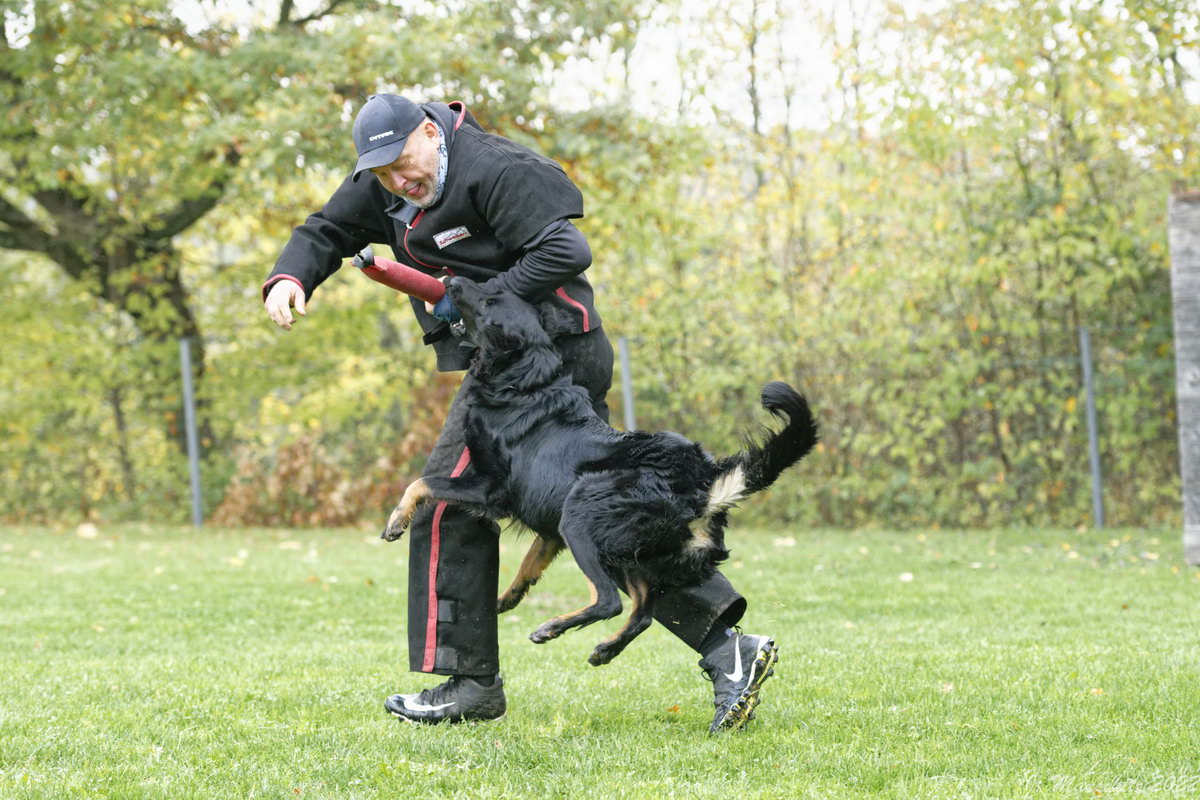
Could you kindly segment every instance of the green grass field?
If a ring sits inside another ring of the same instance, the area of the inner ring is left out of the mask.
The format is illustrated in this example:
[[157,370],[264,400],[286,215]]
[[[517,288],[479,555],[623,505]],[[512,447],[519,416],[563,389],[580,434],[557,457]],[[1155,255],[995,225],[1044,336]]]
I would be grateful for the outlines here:
[[[429,686],[430,677],[407,673],[404,627],[405,544],[385,545],[363,531],[228,531],[122,526],[98,530],[0,529],[0,798],[212,798],[1097,797],[1200,797],[1200,574],[1182,565],[1175,532],[807,533],[777,530],[732,531],[734,557],[725,570],[752,603],[744,628],[777,637],[782,659],[753,724],[741,734],[708,736],[712,696],[691,652],[655,625],[611,665],[594,669],[584,661],[594,643],[619,625],[618,619],[537,647],[524,638],[541,620],[586,601],[586,584],[569,559],[559,561],[525,604],[499,621],[510,712],[498,723],[430,728],[403,724],[381,711],[385,695]],[[511,576],[525,541],[505,538],[504,576]]]

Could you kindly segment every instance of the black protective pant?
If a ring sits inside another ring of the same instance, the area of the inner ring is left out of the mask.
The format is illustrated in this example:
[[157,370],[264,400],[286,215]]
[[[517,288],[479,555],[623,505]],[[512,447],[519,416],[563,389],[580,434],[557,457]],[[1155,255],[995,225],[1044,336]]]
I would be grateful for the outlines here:
[[[496,616],[499,562],[499,526],[443,503],[420,505],[410,525],[409,539],[408,633],[410,670],[448,675],[493,675],[499,671]],[[724,626],[735,625],[745,611],[746,601],[719,572],[700,586],[666,592],[655,598],[654,618],[696,651],[718,621]],[[608,420],[606,397],[612,381],[613,350],[602,329],[563,338],[557,344],[573,382],[587,390],[599,417]],[[458,475],[472,468],[464,441],[465,391],[473,379],[468,373],[455,398],[442,431],[425,468],[424,475]]]

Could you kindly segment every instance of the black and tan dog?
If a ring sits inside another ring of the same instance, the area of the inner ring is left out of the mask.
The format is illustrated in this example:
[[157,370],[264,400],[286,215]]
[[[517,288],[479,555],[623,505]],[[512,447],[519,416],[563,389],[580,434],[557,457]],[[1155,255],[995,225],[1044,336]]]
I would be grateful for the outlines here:
[[571,629],[616,616],[623,609],[618,590],[623,587],[633,603],[632,614],[620,631],[597,646],[588,660],[596,666],[610,661],[650,624],[654,590],[701,584],[729,554],[724,541],[728,510],[747,495],[768,488],[784,470],[806,455],[817,441],[817,427],[804,398],[784,382],[768,383],[762,390],[762,405],[775,416],[787,418],[786,426],[735,455],[717,459],[677,433],[618,432],[595,415],[588,394],[565,376],[551,337],[560,331],[553,308],[538,309],[509,292],[490,292],[469,280],[454,278],[447,287],[463,318],[469,339],[479,348],[472,364],[465,433],[474,469],[459,477],[425,477],[411,484],[384,530],[383,539],[399,539],[420,502],[445,501],[493,519],[513,518],[537,534],[511,586],[497,599],[500,613],[516,606],[562,548],[568,548],[592,586],[592,602],[580,610],[547,620],[529,638],[541,644]]

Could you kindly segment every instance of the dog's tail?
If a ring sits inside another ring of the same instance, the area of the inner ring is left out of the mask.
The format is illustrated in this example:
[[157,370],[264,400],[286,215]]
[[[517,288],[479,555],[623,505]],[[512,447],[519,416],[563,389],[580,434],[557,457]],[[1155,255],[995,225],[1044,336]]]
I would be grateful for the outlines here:
[[734,506],[748,495],[764,490],[774,483],[782,472],[797,462],[811,451],[819,439],[818,427],[805,398],[788,384],[776,381],[765,385],[761,392],[762,405],[775,417],[788,420],[786,426],[777,432],[764,429],[765,437],[760,441],[748,440],[742,452],[719,460],[717,465],[720,472],[709,492],[708,506],[705,516],[710,517]]

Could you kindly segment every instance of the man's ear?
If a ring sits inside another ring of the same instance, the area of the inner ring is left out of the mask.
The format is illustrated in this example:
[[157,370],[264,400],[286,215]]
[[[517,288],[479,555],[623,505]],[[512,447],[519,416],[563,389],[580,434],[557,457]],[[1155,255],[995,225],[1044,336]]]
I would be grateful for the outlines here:
[[550,302],[543,302],[538,308],[541,325],[552,340],[574,332],[574,320],[569,313]]

